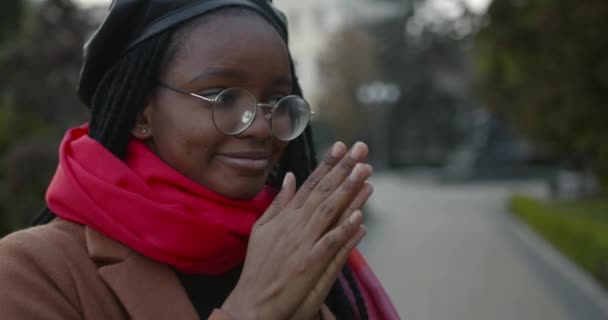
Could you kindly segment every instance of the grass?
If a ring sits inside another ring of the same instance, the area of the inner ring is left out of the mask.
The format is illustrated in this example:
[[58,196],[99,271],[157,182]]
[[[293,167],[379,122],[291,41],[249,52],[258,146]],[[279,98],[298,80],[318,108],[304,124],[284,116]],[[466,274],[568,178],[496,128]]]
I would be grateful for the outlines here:
[[511,211],[526,222],[544,238],[551,243],[559,250],[592,275],[608,289],[608,198],[589,200],[567,201],[542,201],[521,195],[513,195],[510,200]]

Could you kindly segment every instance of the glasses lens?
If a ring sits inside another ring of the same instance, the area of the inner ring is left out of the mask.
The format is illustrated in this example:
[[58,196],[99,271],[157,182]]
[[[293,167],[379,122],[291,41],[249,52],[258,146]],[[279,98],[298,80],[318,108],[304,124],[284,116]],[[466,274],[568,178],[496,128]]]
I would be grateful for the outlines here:
[[232,135],[237,134],[245,130],[251,123],[255,117],[256,105],[256,100],[252,93],[245,90],[236,88],[231,88],[223,91],[216,97],[213,112],[213,120],[217,129],[225,134]]
[[310,107],[306,101],[297,96],[287,96],[280,100],[276,105],[272,113],[271,124],[274,135],[280,140],[289,141],[294,139],[302,133],[308,124],[310,116]]

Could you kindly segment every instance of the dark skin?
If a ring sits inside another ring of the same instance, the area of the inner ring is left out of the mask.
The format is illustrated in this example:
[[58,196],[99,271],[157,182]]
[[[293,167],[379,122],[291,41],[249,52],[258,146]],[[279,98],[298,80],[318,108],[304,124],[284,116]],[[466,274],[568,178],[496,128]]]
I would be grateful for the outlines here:
[[[241,276],[236,286],[221,308],[235,319],[314,319],[318,316],[329,291],[346,261],[349,253],[365,234],[366,228],[362,224],[361,208],[374,190],[366,181],[372,173],[372,168],[364,162],[367,155],[367,145],[357,142],[349,152],[344,144],[337,142],[297,193],[293,174],[287,173],[282,188],[273,203],[253,227]],[[250,128],[237,136],[227,136],[217,131],[210,119],[212,113],[193,98],[170,90],[159,89],[150,99],[132,131],[136,138],[146,141],[160,158],[187,177],[224,196],[236,199],[246,199],[255,196],[263,187],[272,168],[280,158],[287,144],[273,137],[268,123],[259,112]],[[195,27],[182,40],[182,44],[160,79],[184,90],[205,94],[229,87],[240,87],[248,89],[261,101],[290,94],[292,90],[288,51],[277,31],[261,17],[252,14],[222,16],[220,20],[210,16],[199,18],[209,20]],[[246,157],[251,149],[269,156],[261,162],[230,158]]]
[[[136,137],[146,140],[159,157],[171,166],[200,184],[224,196],[235,199],[245,199],[254,197],[264,185],[270,172],[280,158],[287,144],[273,136],[267,120],[259,109],[251,126],[238,136],[227,136],[218,131],[211,120],[211,104],[171,90],[159,88],[149,101],[133,132]],[[190,31],[189,39],[205,39],[189,41],[187,36],[161,77],[162,81],[187,91],[203,95],[213,95],[226,88],[239,87],[251,91],[259,101],[266,101],[292,93],[291,74],[287,48],[277,32],[268,24],[258,19],[240,19],[223,25],[207,23]]]

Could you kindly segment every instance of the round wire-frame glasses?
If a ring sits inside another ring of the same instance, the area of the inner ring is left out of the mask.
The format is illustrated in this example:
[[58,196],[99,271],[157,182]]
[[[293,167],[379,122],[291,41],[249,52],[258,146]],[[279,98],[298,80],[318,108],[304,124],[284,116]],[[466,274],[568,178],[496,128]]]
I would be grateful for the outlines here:
[[212,98],[180,89],[164,82],[159,82],[160,86],[198,99],[212,104],[212,120],[215,127],[221,132],[227,135],[238,135],[249,128],[255,118],[258,108],[263,109],[265,119],[269,121],[272,133],[278,139],[284,141],[290,141],[296,138],[304,131],[310,120],[311,115],[314,115],[308,103],[302,98],[296,95],[289,95],[281,98],[274,102],[264,103],[258,101],[254,94],[248,90],[236,87],[224,89]]

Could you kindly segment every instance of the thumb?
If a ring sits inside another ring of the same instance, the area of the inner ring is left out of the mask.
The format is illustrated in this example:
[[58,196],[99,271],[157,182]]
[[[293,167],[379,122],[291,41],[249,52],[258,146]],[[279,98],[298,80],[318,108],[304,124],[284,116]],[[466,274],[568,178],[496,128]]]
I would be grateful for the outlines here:
[[296,189],[295,182],[295,177],[292,172],[288,172],[284,178],[282,187],[279,193],[275,197],[271,204],[262,216],[258,221],[257,224],[260,225],[264,224],[271,220],[281,212],[281,211],[293,197],[295,193]]

